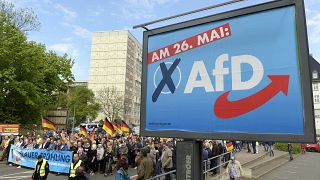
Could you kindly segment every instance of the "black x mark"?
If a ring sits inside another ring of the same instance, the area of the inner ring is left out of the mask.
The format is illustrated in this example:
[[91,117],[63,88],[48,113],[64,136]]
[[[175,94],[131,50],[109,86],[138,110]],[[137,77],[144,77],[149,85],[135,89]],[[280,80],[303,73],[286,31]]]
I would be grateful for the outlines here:
[[165,85],[167,85],[167,86],[172,94],[173,94],[176,88],[171,77],[171,76],[173,72],[174,71],[181,60],[180,58],[177,58],[170,67],[169,70],[167,68],[164,62],[160,63],[160,66],[163,78],[155,90],[152,97],[152,101],[155,102],[156,102],[161,92]]

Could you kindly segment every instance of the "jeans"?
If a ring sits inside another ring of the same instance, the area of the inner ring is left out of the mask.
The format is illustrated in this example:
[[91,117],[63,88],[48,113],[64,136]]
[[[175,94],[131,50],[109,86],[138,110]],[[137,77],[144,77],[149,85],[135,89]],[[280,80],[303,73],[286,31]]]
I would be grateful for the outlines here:
[[[167,174],[166,176],[165,174],[165,180],[172,180],[171,174]],[[171,170],[171,168],[164,168],[164,172],[167,173],[165,172],[170,172]]]
[[290,160],[294,160],[293,159],[292,151],[289,151]]

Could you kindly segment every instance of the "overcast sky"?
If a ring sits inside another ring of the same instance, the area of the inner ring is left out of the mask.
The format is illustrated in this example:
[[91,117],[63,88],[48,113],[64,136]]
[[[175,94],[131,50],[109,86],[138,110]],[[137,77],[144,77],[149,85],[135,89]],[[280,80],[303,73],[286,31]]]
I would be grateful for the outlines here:
[[[40,43],[44,43],[50,49],[55,51],[59,54],[68,53],[75,61],[73,72],[77,80],[89,80],[90,53],[92,32],[127,29],[131,31],[137,39],[141,42],[143,29],[138,29],[132,30],[132,26],[165,17],[228,1],[228,0],[139,0],[10,0],[18,7],[31,8],[38,16],[41,23],[41,30],[33,32],[28,34],[29,39]],[[306,11],[307,15],[307,23],[310,53],[320,62],[320,9],[319,0],[305,0]],[[157,27],[211,14],[230,10],[259,3],[265,2],[268,0],[248,0],[246,1],[189,16],[168,21],[164,23],[160,23],[150,27]]]

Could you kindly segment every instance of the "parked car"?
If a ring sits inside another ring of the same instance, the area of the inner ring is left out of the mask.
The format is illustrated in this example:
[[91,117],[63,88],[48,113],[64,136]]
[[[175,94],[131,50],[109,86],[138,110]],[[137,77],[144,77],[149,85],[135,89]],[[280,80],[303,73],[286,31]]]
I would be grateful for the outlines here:
[[320,152],[320,142],[315,143],[317,144],[302,144],[301,147],[306,149],[306,151],[315,152]]

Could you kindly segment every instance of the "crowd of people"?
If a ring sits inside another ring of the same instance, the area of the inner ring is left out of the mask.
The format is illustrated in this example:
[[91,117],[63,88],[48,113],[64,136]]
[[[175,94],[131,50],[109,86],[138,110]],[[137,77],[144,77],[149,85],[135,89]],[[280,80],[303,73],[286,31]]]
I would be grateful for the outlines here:
[[49,150],[72,151],[75,157],[73,158],[81,160],[84,172],[92,176],[96,173],[101,173],[107,176],[115,174],[116,177],[126,177],[122,179],[129,178],[128,169],[130,167],[137,169],[138,179],[146,179],[160,173],[170,171],[175,167],[175,149],[176,141],[171,138],[164,139],[160,138],[145,138],[128,134],[116,134],[111,137],[102,131],[96,132],[94,138],[90,140],[89,135],[85,136],[76,132],[73,133],[58,129],[57,131],[45,131],[42,135],[35,132],[29,133],[25,135],[13,136],[14,135],[2,137],[0,143],[3,150],[2,160],[8,158],[10,149],[13,144],[18,148],[27,149],[44,149]]
[[[36,134],[36,132],[28,133],[25,135],[5,137],[0,138],[3,150],[2,160],[8,157],[10,148],[13,143],[17,148],[30,149],[44,149],[49,150],[72,151],[74,155],[73,162],[70,172],[69,178],[73,179],[77,176],[76,172],[80,173],[79,176],[85,172],[92,176],[97,173],[103,174],[107,176],[115,175],[116,179],[129,179],[133,174],[129,175],[128,170],[129,167],[137,169],[137,179],[146,179],[156,175],[174,170],[176,166],[176,143],[180,139],[168,138],[145,138],[129,134],[115,135],[111,137],[102,131],[98,131],[93,138],[89,138],[89,135],[85,136],[76,132],[73,133],[58,129],[57,131],[46,131],[42,134]],[[248,142],[234,141],[228,142],[216,140],[205,140],[203,143],[203,160],[208,160],[207,168],[213,169],[209,172],[213,175],[219,173],[219,168],[213,168],[224,162],[232,162],[232,158],[229,153],[225,153],[229,150],[225,144],[232,143],[234,153],[247,149],[248,153],[258,153],[257,142]],[[269,151],[271,157],[273,154],[273,143],[262,143],[265,151]],[[171,180],[173,175],[169,174],[164,179]],[[222,154],[226,154],[218,158],[211,158]],[[80,167],[81,170],[75,170]],[[226,163],[225,168],[229,165]]]

